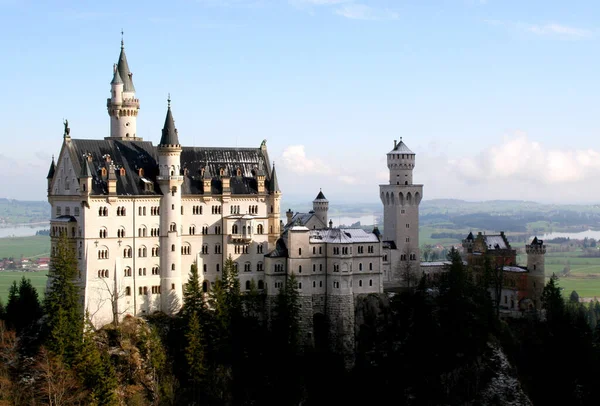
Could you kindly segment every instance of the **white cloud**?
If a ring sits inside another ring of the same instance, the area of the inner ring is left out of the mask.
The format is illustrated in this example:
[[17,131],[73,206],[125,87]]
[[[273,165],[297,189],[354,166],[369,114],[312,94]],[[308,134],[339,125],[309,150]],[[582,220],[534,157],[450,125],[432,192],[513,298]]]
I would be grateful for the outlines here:
[[319,159],[311,159],[306,156],[305,148],[304,145],[291,145],[283,150],[282,157],[284,167],[290,171],[297,174],[313,174],[328,175],[333,173],[330,167]]
[[593,32],[589,30],[585,29],[568,26],[556,23],[538,24],[533,24],[489,19],[484,21],[487,25],[498,27],[503,27],[510,30],[522,31],[540,36],[568,39],[585,39],[593,36]]
[[554,35],[563,37],[568,38],[583,38],[590,37],[592,33],[588,30],[572,27],[554,23],[551,23],[543,25],[530,25],[527,29],[531,32],[540,35]]
[[350,19],[361,20],[393,20],[399,18],[399,13],[385,9],[378,9],[362,4],[349,4],[338,8],[335,11],[336,14]]
[[510,137],[505,138],[501,144],[488,148],[475,157],[464,157],[460,159],[448,161],[452,170],[467,182],[484,183],[491,183],[501,180],[512,180],[538,185],[555,185],[590,180],[600,172],[600,152],[590,149],[552,149],[544,147],[540,143],[530,140],[525,133],[518,133]]

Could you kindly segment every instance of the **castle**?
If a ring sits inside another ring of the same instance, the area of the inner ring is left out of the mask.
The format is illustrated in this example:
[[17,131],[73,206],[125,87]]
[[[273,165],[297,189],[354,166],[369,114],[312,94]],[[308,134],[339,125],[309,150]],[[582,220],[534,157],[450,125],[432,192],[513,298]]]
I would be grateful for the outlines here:
[[[54,253],[59,236],[66,234],[77,255],[82,305],[96,327],[130,316],[138,316],[158,311],[174,315],[181,307],[183,290],[192,264],[197,263],[203,289],[206,293],[221,275],[226,259],[231,257],[238,271],[242,291],[250,291],[253,281],[258,290],[267,294],[267,311],[290,274],[295,274],[300,297],[302,342],[307,345],[330,345],[338,352],[349,354],[354,350],[356,303],[362,296],[392,291],[406,285],[402,270],[416,274],[437,272],[443,269],[443,263],[420,263],[419,242],[419,207],[423,194],[423,185],[413,184],[414,154],[400,138],[386,155],[390,182],[380,186],[380,197],[385,210],[383,236],[376,227],[370,233],[359,228],[334,228],[328,218],[329,202],[320,190],[309,213],[287,211],[285,224],[281,219],[280,205],[282,193],[264,141],[256,148],[214,148],[181,146],[169,99],[164,124],[158,145],[143,139],[135,130],[140,103],[137,97],[122,41],[119,58],[114,67],[107,106],[111,134],[102,140],[74,139],[66,121],[62,145],[56,163],[53,158],[47,178],[48,201],[51,205],[51,248]],[[532,244],[532,252],[543,249]],[[532,260],[533,269],[540,264]]]
[[51,205],[51,248],[54,252],[59,236],[66,233],[77,254],[82,303],[94,325],[101,326],[129,315],[144,315],[158,311],[175,314],[181,305],[183,288],[193,263],[197,263],[204,291],[210,291],[212,284],[220,277],[226,259],[231,256],[238,270],[242,291],[250,290],[251,282],[272,301],[291,273],[295,273],[302,304],[303,342],[314,345],[314,325],[326,320],[333,326],[329,334],[347,350],[354,344],[354,307],[357,296],[384,292],[384,284],[394,282],[391,264],[400,257],[418,264],[418,209],[423,186],[411,184],[415,156],[401,140],[388,155],[390,184],[381,186],[381,198],[385,208],[385,228],[383,237],[376,228],[371,233],[361,229],[333,228],[328,219],[329,202],[320,191],[310,213],[287,213],[287,223],[282,222],[280,210],[281,193],[275,168],[270,162],[265,140],[256,148],[210,148],[181,146],[169,99],[164,124],[158,145],[144,139],[137,131],[137,119],[140,106],[122,41],[118,63],[114,65],[107,110],[111,123],[109,136],[101,140],[75,139],[66,121],[61,150],[55,163],[53,158],[47,178],[48,201]]

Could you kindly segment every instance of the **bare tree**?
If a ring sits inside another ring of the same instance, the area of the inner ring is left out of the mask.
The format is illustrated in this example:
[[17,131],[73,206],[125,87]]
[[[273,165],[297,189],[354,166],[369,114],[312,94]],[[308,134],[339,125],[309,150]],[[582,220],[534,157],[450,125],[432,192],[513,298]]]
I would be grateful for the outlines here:
[[[102,282],[102,286],[97,287],[98,294],[96,296],[98,298],[95,311],[90,313],[90,319],[92,319],[101,309],[108,301],[111,307],[112,323],[116,326],[118,326],[120,318],[125,313],[130,310],[129,306],[123,305],[119,302],[123,297],[127,296],[127,287],[121,286],[119,289],[116,278],[116,271],[115,274],[115,278],[111,280],[108,278],[99,278]],[[105,296],[106,293],[108,297]]]
[[410,289],[412,285],[414,287],[418,283],[419,275],[419,264],[413,251],[411,246],[407,244],[404,248],[401,254],[400,259],[396,266],[396,272],[399,276],[400,280],[404,282],[405,286]]
[[76,405],[83,404],[87,394],[82,388],[83,386],[70,369],[66,368],[59,358],[53,356],[43,347],[38,356],[38,361],[34,368],[41,378],[38,382],[38,394],[43,402],[51,406],[72,405]]

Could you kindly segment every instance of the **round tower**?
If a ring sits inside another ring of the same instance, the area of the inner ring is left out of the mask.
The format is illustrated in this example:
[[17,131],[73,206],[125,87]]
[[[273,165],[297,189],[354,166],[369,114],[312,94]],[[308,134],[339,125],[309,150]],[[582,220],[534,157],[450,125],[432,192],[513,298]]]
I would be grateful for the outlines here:
[[[391,263],[395,264],[401,261],[412,261],[416,270],[419,266],[420,257],[419,246],[419,205],[423,195],[423,185],[413,184],[413,170],[415,166],[415,153],[410,150],[400,138],[399,142],[394,141],[394,148],[387,155],[387,166],[389,170],[389,184],[380,185],[380,196],[384,209],[384,220],[383,241],[393,241],[397,249],[391,251]],[[395,272],[391,282],[398,283],[399,273]]]
[[129,69],[125,53],[123,39],[121,42],[121,51],[118,63],[113,66],[113,78],[111,82],[111,97],[107,99],[107,110],[111,120],[110,136],[105,139],[132,140],[141,140],[137,135],[137,117],[139,109],[139,99],[135,98],[135,90],[132,79],[132,74]]
[[167,314],[173,314],[178,311],[182,301],[182,274],[187,275],[185,271],[181,269],[181,239],[182,227],[181,204],[181,187],[183,183],[183,177],[180,172],[180,158],[182,149],[179,143],[177,131],[175,127],[169,100],[167,114],[160,142],[157,148],[158,152],[159,174],[156,178],[162,192],[160,215],[160,263],[161,285],[161,310]]
[[535,237],[530,244],[526,246],[527,260],[529,297],[533,302],[534,307],[537,309],[541,309],[541,297],[545,284],[545,259],[546,247],[543,242]]
[[328,206],[329,202],[328,201],[322,192],[321,189],[319,193],[313,202],[313,210],[317,216],[323,223],[323,224],[326,229],[328,222]]

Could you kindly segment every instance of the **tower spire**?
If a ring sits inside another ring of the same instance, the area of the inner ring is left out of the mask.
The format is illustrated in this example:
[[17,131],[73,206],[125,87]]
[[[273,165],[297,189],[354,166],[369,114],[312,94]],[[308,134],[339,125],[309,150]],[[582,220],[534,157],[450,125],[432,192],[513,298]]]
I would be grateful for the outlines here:
[[168,108],[160,142],[159,146],[160,145],[165,146],[179,146],[178,133],[175,127],[174,121],[171,109],[171,104],[170,93],[167,102],[168,100]]
[[121,49],[124,49],[124,32],[122,28],[121,31]]

